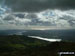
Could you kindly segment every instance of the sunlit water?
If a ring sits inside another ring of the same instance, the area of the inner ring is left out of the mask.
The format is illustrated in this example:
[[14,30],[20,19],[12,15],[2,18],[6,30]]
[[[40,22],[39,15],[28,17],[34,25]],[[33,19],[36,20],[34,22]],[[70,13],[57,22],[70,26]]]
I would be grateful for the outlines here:
[[29,37],[39,39],[51,42],[60,42],[62,40],[60,39],[52,39],[46,38],[35,36],[27,36]]

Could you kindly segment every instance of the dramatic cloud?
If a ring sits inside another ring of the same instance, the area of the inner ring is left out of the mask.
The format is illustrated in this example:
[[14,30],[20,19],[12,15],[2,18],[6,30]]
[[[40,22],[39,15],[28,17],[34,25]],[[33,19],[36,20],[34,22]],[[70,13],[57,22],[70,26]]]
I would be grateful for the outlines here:
[[[6,6],[2,6],[4,7],[0,6],[0,24],[1,30],[3,26],[3,29],[5,25],[5,28],[9,28],[13,29],[14,28],[18,28],[22,29],[22,27],[25,28],[31,26],[30,28],[34,28],[38,27],[36,28],[43,26],[45,26],[43,28],[47,27],[48,28],[52,27],[57,28],[55,27],[59,28],[57,27],[64,28],[75,28],[75,9],[64,10],[56,9],[50,9],[46,8],[46,10],[43,10],[38,12],[29,12],[25,11],[27,12],[23,11],[25,12],[18,11],[20,12],[15,11],[17,12],[11,11],[11,9]],[[49,0],[34,0],[36,1],[33,0],[31,0],[40,4],[39,6],[44,3],[48,2]],[[29,4],[29,1],[27,0],[20,1],[22,0],[20,0],[17,2],[21,3],[19,2],[27,1]],[[50,0],[51,1],[56,1],[54,0]],[[39,9],[43,7],[41,7],[37,9]],[[13,2],[15,1],[13,0],[13,1],[11,0]],[[36,11],[37,8],[35,8]],[[32,7],[34,8],[34,6]],[[31,9],[29,10],[31,11]],[[31,4],[31,1],[30,2]],[[47,2],[44,2],[45,1]],[[36,4],[35,6],[36,7]]]
[[13,11],[17,11],[18,13],[18,11],[22,12],[26,11],[25,12],[27,11],[28,12],[33,12],[40,11],[48,9],[60,9],[64,10],[69,9],[67,10],[71,9],[75,9],[75,0],[4,0],[6,1],[5,4],[12,8]]
[[[67,10],[65,11],[59,10],[55,9],[57,10],[47,10],[36,13],[25,13],[24,11],[23,15],[21,11],[21,15],[19,12],[19,14],[15,12],[16,13],[10,14],[12,13],[5,14],[1,14],[4,15],[0,17],[0,22],[1,22],[4,24],[12,24],[18,26],[19,25],[20,26],[24,25],[27,26],[25,25],[30,26],[28,25],[33,26],[31,25],[38,26],[52,26],[56,27],[54,26],[63,27],[75,27],[75,10]],[[0,23],[0,24],[1,24],[2,23]]]

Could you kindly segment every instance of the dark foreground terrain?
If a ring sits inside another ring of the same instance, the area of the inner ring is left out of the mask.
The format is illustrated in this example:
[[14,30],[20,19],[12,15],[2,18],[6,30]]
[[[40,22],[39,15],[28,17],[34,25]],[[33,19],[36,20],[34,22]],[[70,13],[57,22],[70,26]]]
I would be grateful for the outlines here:
[[52,42],[54,43],[48,42],[41,40],[30,38],[26,36],[21,35],[23,36],[19,35],[9,35],[7,36],[0,36],[0,56],[59,56],[59,54],[58,53],[63,51],[68,52],[75,52],[75,43],[73,42]]

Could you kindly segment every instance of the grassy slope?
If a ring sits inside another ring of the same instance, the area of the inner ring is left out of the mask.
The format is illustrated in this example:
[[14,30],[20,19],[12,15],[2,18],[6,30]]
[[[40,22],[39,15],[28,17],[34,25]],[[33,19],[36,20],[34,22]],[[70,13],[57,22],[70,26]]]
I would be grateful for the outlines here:
[[8,55],[13,56],[59,56],[58,53],[58,52],[63,51],[75,51],[75,43],[71,42],[56,42],[52,43],[40,40],[27,37],[28,36],[23,36],[17,35],[19,36],[15,35],[10,35],[12,36],[0,36],[0,56],[10,56]]

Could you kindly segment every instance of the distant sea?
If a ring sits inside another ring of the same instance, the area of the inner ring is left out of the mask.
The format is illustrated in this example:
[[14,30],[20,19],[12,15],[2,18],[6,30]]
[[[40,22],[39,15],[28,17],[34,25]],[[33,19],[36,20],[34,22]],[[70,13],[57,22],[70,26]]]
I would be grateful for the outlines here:
[[32,36],[37,36],[45,38],[51,38],[58,39],[62,39],[64,41],[75,41],[75,30],[0,30],[0,35],[15,35],[13,34],[19,35]]

